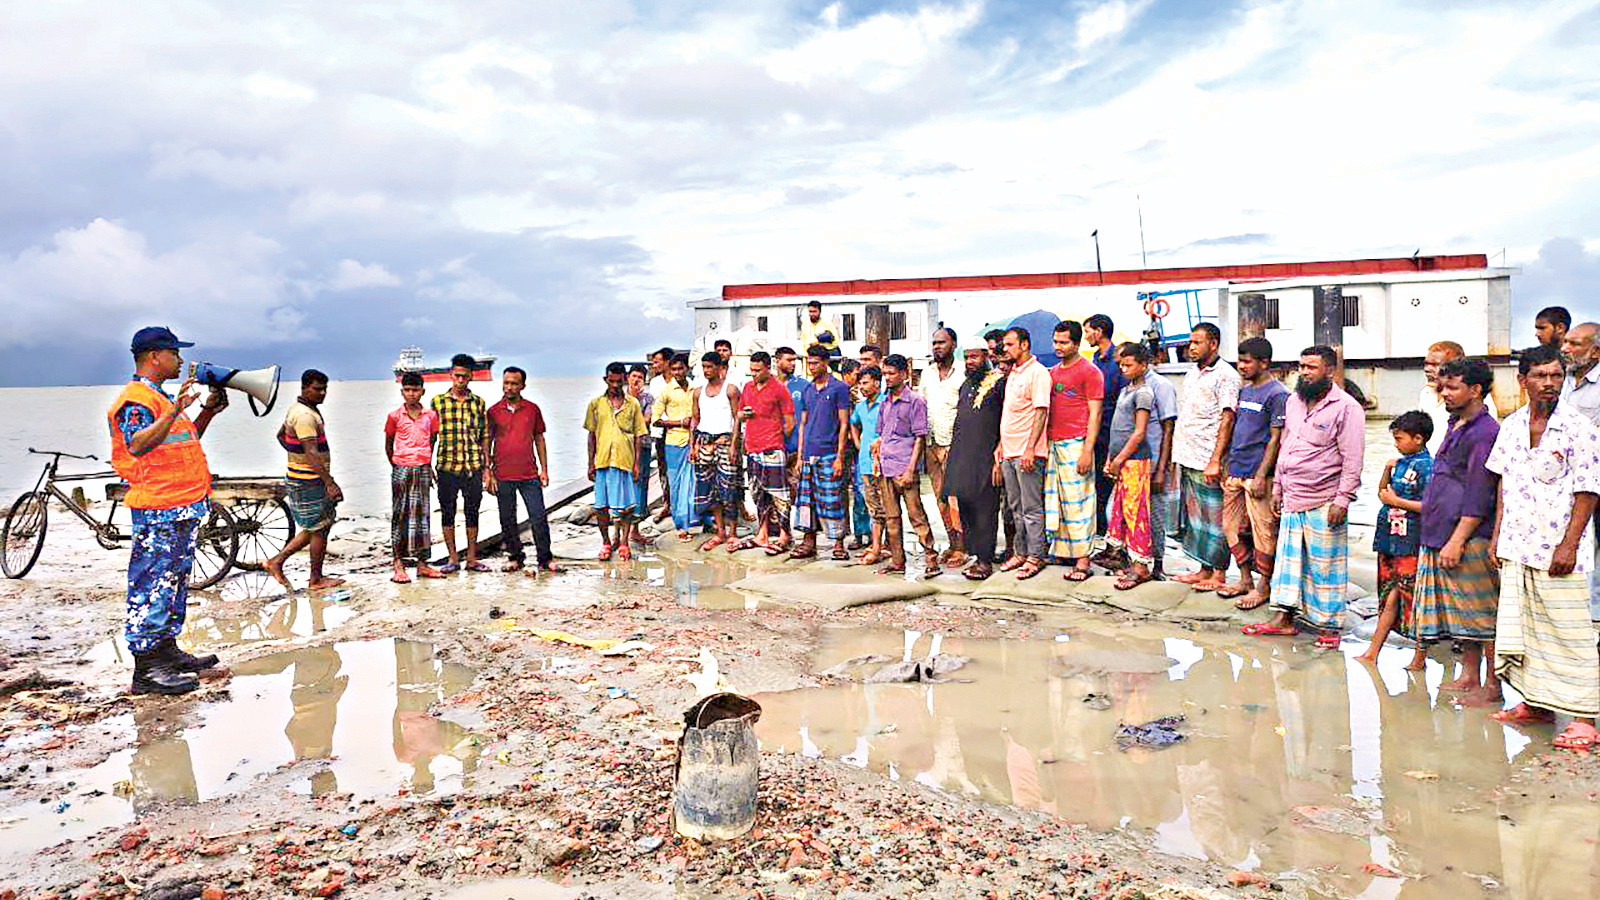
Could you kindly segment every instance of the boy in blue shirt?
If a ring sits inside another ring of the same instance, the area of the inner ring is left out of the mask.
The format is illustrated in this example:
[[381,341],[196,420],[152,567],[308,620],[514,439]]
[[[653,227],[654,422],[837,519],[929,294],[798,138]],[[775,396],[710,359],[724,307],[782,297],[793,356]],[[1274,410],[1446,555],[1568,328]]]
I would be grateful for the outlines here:
[[[1418,562],[1422,495],[1432,474],[1433,460],[1426,447],[1433,431],[1431,416],[1421,411],[1410,411],[1396,418],[1389,426],[1399,458],[1388,462],[1380,482],[1378,497],[1383,504],[1377,516],[1374,534],[1374,547],[1378,560],[1378,580],[1382,607],[1370,648],[1356,659],[1374,665],[1388,634],[1398,625],[1403,633],[1408,633],[1412,624],[1415,580]],[[1419,642],[1407,670],[1422,671],[1426,658],[1426,648]]]

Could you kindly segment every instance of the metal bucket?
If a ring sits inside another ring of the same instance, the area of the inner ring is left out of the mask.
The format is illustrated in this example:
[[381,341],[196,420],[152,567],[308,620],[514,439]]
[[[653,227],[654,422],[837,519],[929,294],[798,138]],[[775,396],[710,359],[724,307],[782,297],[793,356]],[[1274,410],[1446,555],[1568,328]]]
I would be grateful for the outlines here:
[[698,701],[685,712],[685,728],[678,745],[673,807],[674,828],[679,835],[700,840],[723,840],[735,838],[749,831],[755,821],[759,773],[759,746],[752,727],[762,714],[757,702],[732,693],[718,693]]

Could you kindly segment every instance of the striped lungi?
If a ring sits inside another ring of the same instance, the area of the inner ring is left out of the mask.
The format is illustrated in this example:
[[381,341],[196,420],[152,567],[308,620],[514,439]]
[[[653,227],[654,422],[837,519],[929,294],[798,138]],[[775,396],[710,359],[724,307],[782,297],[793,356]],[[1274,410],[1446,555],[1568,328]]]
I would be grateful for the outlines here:
[[700,433],[696,437],[699,443],[694,465],[695,471],[695,500],[697,510],[704,511],[712,507],[719,507],[729,512],[735,512],[738,504],[738,467],[733,460],[731,435],[714,436]]
[[1432,641],[1447,638],[1487,641],[1495,640],[1497,611],[1500,595],[1499,570],[1490,553],[1489,538],[1473,538],[1467,541],[1458,566],[1448,570],[1439,561],[1440,551],[1425,547],[1419,548],[1415,594],[1415,630],[1403,632],[1417,641]]
[[1134,562],[1149,565],[1153,554],[1150,518],[1150,491],[1151,461],[1147,459],[1133,459],[1124,462],[1116,479],[1107,513],[1107,544],[1114,549],[1125,549]]
[[1529,705],[1577,717],[1593,717],[1600,713],[1600,658],[1589,613],[1587,575],[1581,572],[1557,577],[1519,563],[1503,561],[1500,573],[1501,588],[1496,629],[1496,673],[1511,684]]
[[1274,572],[1271,583],[1271,601],[1274,606],[1293,613],[1312,628],[1324,633],[1335,634],[1341,632],[1348,580],[1347,525],[1331,526],[1328,521],[1328,506],[1297,512],[1285,511],[1281,517]]
[[1092,470],[1086,475],[1077,474],[1077,463],[1085,443],[1085,438],[1070,438],[1051,443],[1045,482],[1044,505],[1047,552],[1054,557],[1074,559],[1090,555],[1093,549],[1095,530],[1096,496],[1095,475]]
[[430,527],[432,467],[425,464],[417,466],[393,465],[391,475],[392,513],[391,518],[391,546],[396,559],[417,558],[426,561],[431,545]]
[[758,521],[782,529],[787,525],[791,503],[785,451],[781,448],[745,454],[745,463],[748,485],[757,510]]
[[1180,466],[1181,478],[1181,512],[1179,525],[1184,551],[1203,566],[1226,571],[1230,557],[1228,543],[1223,527],[1223,492],[1221,486],[1209,484],[1205,479],[1203,471]]
[[844,508],[841,487],[841,475],[834,472],[836,453],[802,459],[800,467],[794,503],[794,527],[798,532],[811,533],[822,530],[829,539],[837,539],[843,536]]

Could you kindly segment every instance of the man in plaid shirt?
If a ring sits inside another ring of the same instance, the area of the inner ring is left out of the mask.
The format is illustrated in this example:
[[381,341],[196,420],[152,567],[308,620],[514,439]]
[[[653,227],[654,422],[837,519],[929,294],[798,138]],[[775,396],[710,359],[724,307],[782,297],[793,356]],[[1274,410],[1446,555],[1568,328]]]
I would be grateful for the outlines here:
[[469,390],[476,362],[470,355],[458,354],[452,358],[451,390],[432,398],[431,407],[438,415],[440,424],[434,458],[436,470],[443,536],[450,560],[440,571],[451,574],[460,570],[454,526],[457,496],[462,500],[466,529],[466,569],[477,572],[488,571],[488,567],[477,560],[478,522],[482,494],[492,477],[485,468],[488,436],[486,403]]

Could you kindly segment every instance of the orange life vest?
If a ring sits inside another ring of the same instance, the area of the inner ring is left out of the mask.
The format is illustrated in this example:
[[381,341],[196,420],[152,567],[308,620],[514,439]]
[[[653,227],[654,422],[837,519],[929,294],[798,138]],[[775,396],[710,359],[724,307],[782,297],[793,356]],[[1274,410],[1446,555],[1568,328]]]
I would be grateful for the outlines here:
[[207,497],[210,493],[211,476],[196,427],[185,413],[179,413],[165,439],[146,453],[136,456],[131,453],[116,421],[117,414],[126,403],[131,402],[148,408],[158,420],[171,411],[175,404],[157,390],[136,379],[126,385],[107,413],[112,445],[111,461],[114,469],[129,485],[124,505],[139,509],[165,509],[188,505]]

